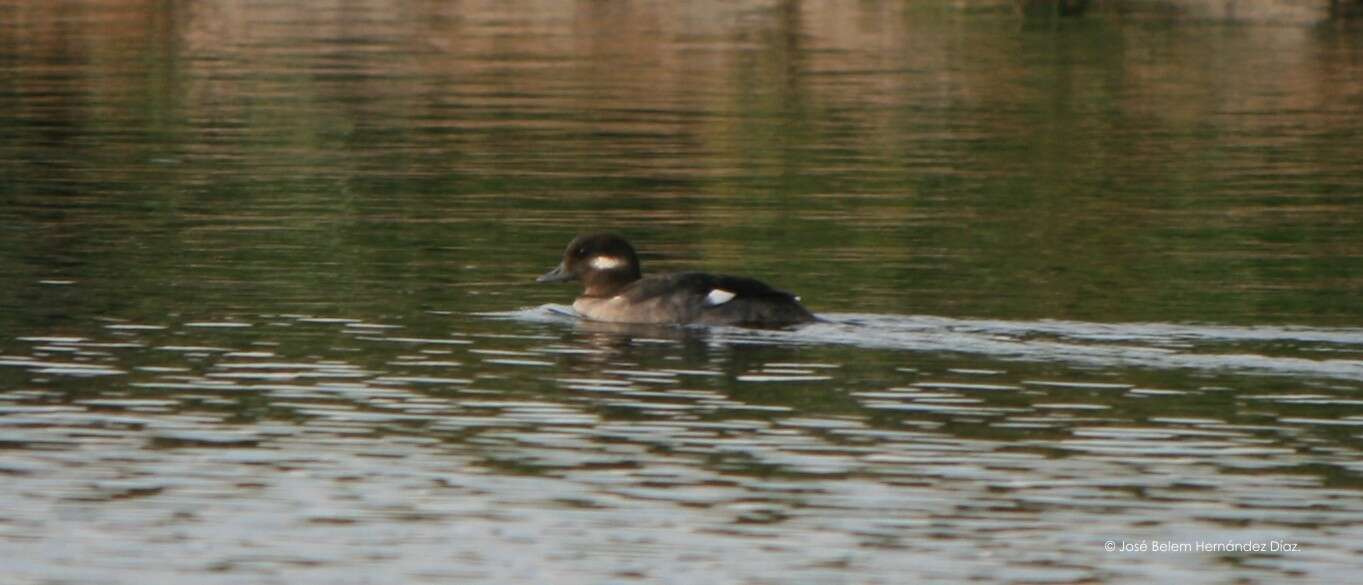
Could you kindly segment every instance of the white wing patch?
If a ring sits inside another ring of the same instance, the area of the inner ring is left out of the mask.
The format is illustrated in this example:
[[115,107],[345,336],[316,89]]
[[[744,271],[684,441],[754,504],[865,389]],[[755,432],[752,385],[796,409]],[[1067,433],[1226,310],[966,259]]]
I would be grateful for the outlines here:
[[618,257],[610,256],[595,256],[590,261],[590,266],[597,270],[609,270],[617,268],[625,264],[624,260]]
[[706,297],[703,304],[706,306],[717,306],[725,303],[731,300],[736,296],[733,292],[717,288],[716,289],[712,289]]

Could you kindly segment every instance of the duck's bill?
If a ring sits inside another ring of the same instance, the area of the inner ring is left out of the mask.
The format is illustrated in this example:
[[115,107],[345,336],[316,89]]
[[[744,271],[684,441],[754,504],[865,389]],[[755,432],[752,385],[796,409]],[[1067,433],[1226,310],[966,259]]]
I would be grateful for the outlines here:
[[535,281],[540,283],[559,282],[570,280],[575,276],[566,270],[564,265],[561,263],[550,271],[538,277]]

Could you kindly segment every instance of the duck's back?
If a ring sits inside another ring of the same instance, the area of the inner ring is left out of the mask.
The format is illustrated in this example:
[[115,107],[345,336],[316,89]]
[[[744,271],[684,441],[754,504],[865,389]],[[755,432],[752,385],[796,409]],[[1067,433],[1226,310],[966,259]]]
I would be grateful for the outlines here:
[[577,310],[592,319],[612,322],[704,324],[719,325],[765,325],[776,326],[814,321],[814,316],[802,306],[794,295],[750,278],[694,272],[684,272],[645,277],[631,284],[611,298],[580,298],[574,305]]

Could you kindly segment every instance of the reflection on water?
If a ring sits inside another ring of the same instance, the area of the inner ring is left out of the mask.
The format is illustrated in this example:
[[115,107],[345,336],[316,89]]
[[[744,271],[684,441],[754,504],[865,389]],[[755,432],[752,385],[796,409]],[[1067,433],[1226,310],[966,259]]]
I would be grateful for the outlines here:
[[[15,278],[0,300],[52,319],[75,313],[153,318],[165,296],[220,305],[290,302],[269,310],[315,311],[312,301],[365,312],[381,310],[393,288],[409,291],[418,306],[444,309],[451,284],[476,293],[542,269],[543,255],[580,230],[622,229],[655,260],[767,275],[832,311],[1114,321],[1358,324],[1362,255],[1356,137],[1361,133],[1359,35],[1337,29],[1129,24],[1093,19],[1037,31],[1006,17],[974,17],[872,1],[849,10],[838,3],[533,3],[534,9],[371,0],[326,9],[283,3],[202,2],[168,12],[157,3],[111,2],[98,9],[21,4],[0,42],[24,49],[6,52],[0,157],[7,176],[0,261]],[[506,310],[483,296],[474,310]],[[57,290],[53,282],[80,282],[77,290]]]
[[[900,2],[441,2],[378,0],[324,3],[108,1],[5,4],[0,44],[0,499],[0,556],[15,583],[327,583],[356,581],[557,583],[1102,582],[1341,582],[1360,571],[1363,401],[1363,221],[1357,135],[1363,133],[1363,46],[1354,29],[1194,25],[1102,18],[1025,27],[1011,16]],[[531,285],[574,232],[619,229],[640,245],[646,270],[701,268],[754,275],[800,293],[825,322],[784,330],[645,328],[585,323],[561,314],[571,290]],[[1103,551],[1104,542],[1293,542],[1296,552],[1152,554]]]
[[[1100,349],[1115,341],[1146,350],[1212,342],[1233,348],[1269,340],[1289,342],[1299,351],[1363,352],[1358,332],[1037,325],[918,319],[855,325],[881,332],[864,348],[835,344],[821,327],[852,326],[848,317],[790,332],[657,328],[629,333],[601,330],[528,312],[511,321],[449,316],[450,333],[428,334],[384,323],[278,314],[241,321],[153,325],[112,321],[86,337],[27,337],[6,342],[0,373],[10,389],[0,401],[1,468],[15,512],[0,523],[0,534],[21,578],[81,581],[103,577],[129,559],[156,558],[155,565],[124,569],[132,582],[217,574],[324,581],[376,567],[418,583],[463,578],[519,580],[568,574],[576,581],[659,580],[682,573],[709,580],[763,582],[778,571],[786,582],[821,583],[855,574],[890,583],[904,575],[1060,582],[1118,578],[1135,581],[1193,579],[1213,569],[1233,578],[1337,577],[1357,566],[1352,544],[1363,516],[1357,489],[1361,381],[1309,375],[1252,377],[1233,371],[1038,362],[955,343],[964,334],[1049,345],[1024,338],[1051,335]],[[1259,556],[1244,564],[1222,564],[1229,555],[1199,555],[1153,564],[1140,555],[1104,554],[1099,547],[1110,540],[1292,541],[1302,552]],[[939,349],[877,349],[891,336]]]

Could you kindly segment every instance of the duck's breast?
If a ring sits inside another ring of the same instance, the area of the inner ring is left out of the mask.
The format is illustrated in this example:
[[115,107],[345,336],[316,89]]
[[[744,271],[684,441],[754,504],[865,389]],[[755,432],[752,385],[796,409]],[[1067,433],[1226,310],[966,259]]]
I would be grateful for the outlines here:
[[689,295],[667,295],[636,298],[628,294],[620,294],[610,297],[580,297],[573,304],[574,309],[588,319],[607,322],[626,323],[662,323],[683,324],[695,322],[700,308],[698,299],[691,299]]

